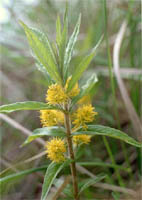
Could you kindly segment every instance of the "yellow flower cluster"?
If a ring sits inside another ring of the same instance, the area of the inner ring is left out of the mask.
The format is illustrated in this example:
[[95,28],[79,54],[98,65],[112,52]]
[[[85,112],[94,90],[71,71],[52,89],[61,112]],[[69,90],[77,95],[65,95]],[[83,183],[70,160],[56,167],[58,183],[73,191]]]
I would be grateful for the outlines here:
[[91,140],[91,136],[90,135],[82,134],[83,135],[79,135],[73,136],[73,140],[74,144],[78,145],[77,144],[85,143],[83,144],[88,144]]
[[53,110],[40,110],[40,116],[41,122],[44,128],[45,127],[57,125],[61,125],[60,124],[62,125],[64,122],[64,116],[62,112],[61,111]]
[[62,104],[67,102],[69,98],[71,98],[79,94],[80,90],[78,86],[78,84],[77,82],[73,89],[69,92],[67,93],[66,91],[68,87],[69,82],[71,79],[71,77],[69,77],[64,88],[61,85],[57,84],[52,84],[47,91],[46,101],[50,104],[54,105],[55,104]]
[[[78,95],[80,91],[80,90],[77,83],[74,87],[70,92],[67,92],[68,85],[70,80],[71,80],[71,77],[69,77],[64,87],[58,84],[52,84],[47,91],[46,102],[52,105],[60,104],[58,105],[63,105],[68,102],[69,99],[74,97]],[[77,129],[81,126],[83,129],[87,129],[87,124],[93,121],[96,114],[97,116],[97,112],[94,112],[92,105],[90,103],[90,97],[88,96],[84,96],[78,103],[79,107],[71,117],[72,119],[72,124],[74,125],[73,130]],[[58,162],[62,162],[65,160],[65,156],[66,148],[64,140],[63,140],[59,138],[53,138],[53,139],[47,142],[45,148],[46,146],[47,157],[51,160],[58,163]],[[63,112],[56,110],[40,110],[40,117],[43,128],[44,127],[52,126],[57,125],[63,125],[64,123],[64,116]],[[82,134],[81,135],[77,135],[73,136],[73,143],[77,145],[82,143],[87,144],[91,141],[91,135]],[[83,106],[80,105],[83,104]]]
[[54,104],[52,105],[56,104],[59,104],[66,103],[68,99],[68,97],[61,85],[57,84],[52,84],[47,91],[47,95],[46,100],[49,104]]
[[81,126],[85,129],[87,129],[87,127],[86,123],[89,123],[93,121],[95,116],[96,114],[97,116],[97,112],[94,112],[93,109],[94,109],[91,104],[87,104],[89,105],[83,105],[83,106],[78,108],[77,110],[73,115],[74,119],[73,124],[75,125],[74,129],[79,128]]
[[46,146],[47,157],[51,160],[58,163],[61,162],[63,162],[65,159],[64,153],[66,152],[66,148],[64,140],[63,140],[59,138],[53,138],[51,141],[47,142],[45,148]]

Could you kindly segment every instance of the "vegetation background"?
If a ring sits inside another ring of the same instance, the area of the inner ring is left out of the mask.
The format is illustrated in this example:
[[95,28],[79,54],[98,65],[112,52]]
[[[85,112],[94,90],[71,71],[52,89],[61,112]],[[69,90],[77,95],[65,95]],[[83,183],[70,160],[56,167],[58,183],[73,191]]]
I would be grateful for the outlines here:
[[[107,12],[105,12],[104,0],[73,0],[69,2],[69,33],[71,34],[79,14],[82,13],[82,18],[81,29],[71,65],[76,66],[88,50],[93,48],[103,33],[106,36],[88,70],[81,81],[86,81],[92,72],[96,72],[99,81],[95,89],[95,94],[93,98],[93,104],[99,114],[95,123],[102,124],[119,129],[136,139],[136,134],[124,104],[117,81],[113,76],[113,52],[117,34],[124,20],[127,19],[128,23],[120,51],[120,73],[137,114],[142,121],[142,95],[141,30],[141,0],[107,0]],[[45,96],[47,88],[46,81],[43,75],[36,69],[35,62],[31,54],[30,49],[25,34],[18,21],[20,19],[30,26],[38,28],[49,35],[50,39],[55,40],[55,26],[57,15],[63,16],[65,8],[65,0],[1,0],[0,10],[1,14],[0,20],[1,26],[0,48],[1,54],[1,72],[0,76],[1,80],[1,103],[6,104],[21,101],[33,100],[38,101],[45,101]],[[21,162],[38,154],[44,150],[42,146],[36,142],[21,148],[19,147],[26,139],[28,132],[40,127],[39,112],[33,111],[20,111],[7,115],[0,115],[1,119],[1,135],[0,139],[1,145],[1,171],[2,171],[12,166],[12,168],[3,172],[2,176],[34,167],[44,165],[49,162],[44,156],[30,162],[21,165],[17,167],[13,165]],[[134,197],[140,200],[140,179],[142,171],[142,157],[141,151],[134,147],[109,138],[108,140],[114,157],[117,164],[121,165],[124,169],[119,171],[125,187],[137,191],[138,197]],[[44,171],[42,171],[9,181],[6,186],[1,188],[1,200],[22,200],[40,199]],[[94,161],[94,166],[85,166],[92,174],[96,174],[100,172],[104,172],[109,175],[107,182],[116,185],[120,185],[115,172],[114,167],[107,166],[106,163],[112,164],[104,144],[102,137],[96,136],[88,147],[82,147],[81,151],[79,155],[81,161]],[[124,193],[119,194],[102,188],[91,187],[84,192],[84,199],[107,199],[111,198],[118,199],[133,198]],[[56,191],[60,184],[60,178],[52,189],[52,193]],[[79,172],[78,175],[83,178],[87,176]]]

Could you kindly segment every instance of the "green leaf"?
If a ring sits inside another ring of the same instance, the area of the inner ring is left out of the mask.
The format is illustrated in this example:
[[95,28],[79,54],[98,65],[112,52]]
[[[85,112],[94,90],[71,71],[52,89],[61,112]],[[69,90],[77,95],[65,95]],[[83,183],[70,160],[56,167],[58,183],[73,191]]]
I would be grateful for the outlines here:
[[66,47],[66,45],[68,37],[68,7],[66,3],[66,8],[64,16],[64,19],[63,30],[61,34],[61,40],[59,44],[58,43],[59,53],[59,57],[60,69],[62,77],[62,79],[64,79],[63,72],[64,63],[64,59]]
[[97,44],[93,49],[90,54],[85,57],[78,66],[77,65],[72,75],[72,78],[69,83],[67,90],[68,92],[74,87],[75,83],[79,80],[83,73],[87,68],[94,56],[96,52],[96,50],[100,44],[102,40],[103,37],[101,37],[101,38],[98,42]]
[[0,106],[0,113],[5,112],[5,113],[9,113],[14,111],[25,110],[39,110],[54,109],[59,109],[58,107],[50,105],[46,103],[33,101],[27,101],[23,102],[19,102],[11,104],[4,105]]
[[81,14],[80,14],[76,25],[72,34],[68,42],[65,53],[64,62],[64,75],[66,75],[67,71],[72,55],[75,43],[76,43],[79,32],[80,25],[81,21]]
[[56,22],[56,41],[58,45],[59,46],[60,46],[61,38],[62,38],[61,27],[60,17],[58,15]]
[[115,192],[112,192],[112,196],[114,199],[115,200],[119,200],[120,198],[120,194]]
[[28,137],[22,146],[27,144],[36,139],[43,136],[55,136],[53,137],[57,136],[60,137],[64,137],[66,136],[65,131],[65,129],[61,127],[54,126],[52,127],[47,127],[35,129],[33,132],[33,134]]
[[48,167],[44,178],[44,182],[43,184],[42,191],[41,200],[46,200],[47,198],[48,193],[55,179],[61,170],[66,166],[70,164],[71,160],[68,160],[63,163],[56,163],[52,162]]
[[49,86],[55,82],[51,79],[51,78],[45,67],[37,60],[36,66],[38,70],[42,72],[46,79],[47,86]]
[[78,96],[77,94],[77,96],[73,98],[72,103],[73,105],[78,101],[84,96],[88,95],[92,89],[98,81],[98,79],[96,75],[97,74],[93,74],[90,78],[91,79],[88,79],[87,83],[84,85],[83,85],[79,94]]
[[85,183],[81,188],[79,192],[79,195],[86,189],[92,185],[93,185],[98,182],[99,182],[105,178],[107,176],[103,174],[101,174],[99,175],[95,178],[93,179],[91,178],[85,182]]
[[30,174],[34,172],[45,170],[47,167],[48,166],[41,166],[43,167],[34,168],[26,170],[16,173],[12,174],[2,178],[0,178],[0,185],[2,184],[9,183],[7,182],[12,181],[24,176]]
[[47,37],[47,36],[40,31],[36,29],[30,28],[25,24],[21,21],[20,22],[20,23],[23,27],[27,36],[28,40],[33,52],[42,65],[45,66],[46,69],[52,78],[56,81],[60,83],[61,81],[61,79],[58,71],[56,59],[51,45]]
[[76,132],[71,134],[74,135],[86,134],[95,136],[96,135],[107,136],[117,139],[119,139],[127,143],[137,147],[142,147],[142,143],[137,142],[136,140],[129,136],[125,133],[119,130],[105,126],[99,125],[88,125],[88,129],[85,131],[82,129],[80,129]]
[[130,168],[127,168],[119,165],[108,163],[107,163],[100,161],[89,161],[91,162],[87,161],[89,162],[77,162],[78,165],[85,166],[97,166],[107,168],[105,167],[111,168],[115,168],[120,170],[124,170],[125,171],[130,172]]

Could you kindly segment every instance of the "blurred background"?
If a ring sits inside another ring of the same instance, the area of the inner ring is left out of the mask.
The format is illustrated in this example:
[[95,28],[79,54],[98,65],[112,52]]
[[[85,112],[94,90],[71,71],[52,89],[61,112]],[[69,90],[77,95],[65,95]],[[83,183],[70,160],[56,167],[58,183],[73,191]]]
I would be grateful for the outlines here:
[[[94,71],[97,74],[99,81],[95,88],[93,99],[93,104],[99,114],[94,124],[101,124],[120,129],[137,140],[136,134],[122,99],[117,80],[112,78],[113,73],[109,71],[113,57],[113,49],[117,34],[122,24],[124,19],[127,19],[128,23],[120,52],[120,73],[137,114],[142,121],[142,89],[141,36],[141,1],[125,0],[107,0],[107,13],[104,12],[104,1],[100,0],[73,0],[69,2],[69,34],[71,34],[76,23],[79,13],[82,13],[82,19],[80,32],[71,64],[74,68],[87,52],[94,47],[101,36],[107,32],[108,40],[108,45],[104,39],[98,50],[97,54],[94,58],[89,68],[80,82],[85,82]],[[1,35],[0,39],[1,65],[0,81],[1,89],[1,104],[13,103],[17,101],[45,101],[45,97],[47,86],[45,78],[36,67],[24,32],[18,21],[19,19],[29,26],[35,27],[48,34],[51,40],[55,41],[56,34],[55,32],[57,15],[63,16],[65,8],[65,0],[1,0],[0,5],[0,26]],[[49,162],[45,156],[25,164],[7,169],[12,166],[42,152],[44,148],[36,142],[34,142],[22,148],[19,146],[23,143],[27,136],[25,132],[41,127],[39,117],[39,112],[33,111],[21,111],[8,114],[8,118],[4,115],[1,119],[1,135],[0,139],[1,145],[1,166],[2,176],[23,170],[43,165]],[[140,176],[142,171],[141,164],[141,151],[134,147],[109,138],[108,141],[117,164],[131,170],[119,170],[126,187],[131,188],[140,194]],[[41,190],[43,179],[43,171],[13,180],[9,181],[6,186],[1,188],[1,200],[22,200],[40,199]],[[83,147],[79,156],[81,161],[85,160],[89,160],[101,163],[105,162],[111,163],[110,159],[102,139],[100,136],[96,136],[92,141],[89,148]],[[109,199],[112,195],[112,191],[93,187],[95,188],[87,189],[84,193],[84,199]],[[86,167],[92,173],[106,172],[111,178],[106,182],[116,185],[120,185],[113,168],[103,165]],[[108,46],[111,57],[108,59]],[[78,174],[83,179],[85,175]],[[22,128],[16,129],[22,124]],[[53,191],[58,187],[57,183]],[[107,30],[105,25],[107,19]],[[22,130],[26,127],[26,131]]]

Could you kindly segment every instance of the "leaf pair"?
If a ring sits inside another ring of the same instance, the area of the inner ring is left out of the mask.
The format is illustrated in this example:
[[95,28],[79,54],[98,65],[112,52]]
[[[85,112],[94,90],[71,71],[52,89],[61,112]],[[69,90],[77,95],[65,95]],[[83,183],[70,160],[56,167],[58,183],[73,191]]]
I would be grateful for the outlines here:
[[[125,133],[119,130],[105,126],[99,125],[88,125],[88,129],[84,131],[83,129],[76,130],[78,131],[71,134],[73,135],[71,136],[85,134],[95,136],[97,135],[106,136],[121,140],[127,143],[136,147],[142,148],[142,143],[140,143],[135,140],[131,137],[129,136]],[[28,144],[29,143],[33,140],[40,137],[45,136],[52,136],[65,137],[66,135],[64,128],[59,127],[55,126],[53,127],[49,127],[39,128],[35,130],[34,131],[32,135],[28,137],[24,144]]]
[[[88,125],[88,128],[85,132],[84,130],[80,128],[77,132],[72,133],[72,135],[86,134],[94,136],[96,135],[100,135],[107,136],[117,139],[119,139],[127,143],[137,147],[142,147],[142,143],[140,143],[135,140],[131,137],[129,136],[125,133],[119,130],[105,126],[99,125]],[[56,106],[53,106],[45,103],[33,101],[29,101],[25,102],[21,102],[7,105],[0,106],[0,113],[9,113],[14,111],[25,110],[36,110],[57,109],[55,110],[60,109]],[[57,127],[47,127],[43,128],[40,128],[35,130],[32,136],[28,136],[30,137],[26,140],[26,143],[28,143],[32,141],[32,140],[42,136],[50,135],[51,136],[60,136],[64,137],[65,136],[65,132],[63,128]]]

